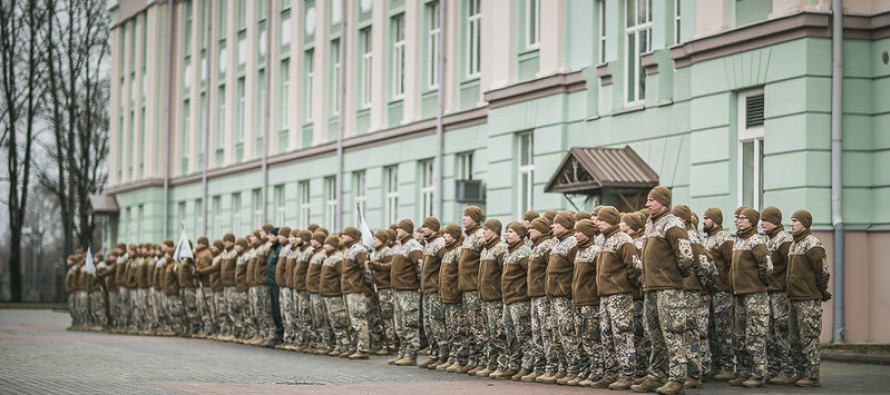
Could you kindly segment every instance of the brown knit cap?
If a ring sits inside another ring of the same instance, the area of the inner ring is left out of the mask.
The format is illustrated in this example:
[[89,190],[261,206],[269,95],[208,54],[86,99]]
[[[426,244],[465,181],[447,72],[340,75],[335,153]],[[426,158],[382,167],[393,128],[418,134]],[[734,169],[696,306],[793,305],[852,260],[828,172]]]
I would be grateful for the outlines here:
[[517,234],[522,238],[526,237],[528,233],[528,227],[522,223],[517,221],[513,221],[507,225],[507,229],[511,230]]
[[804,209],[801,209],[796,211],[792,214],[792,218],[795,219],[799,222],[806,228],[810,228],[813,222],[812,215],[809,211]]
[[278,229],[278,236],[282,236],[286,238],[290,237],[290,234],[292,230],[290,227],[284,226]]
[[551,224],[554,222],[555,218],[558,214],[558,211],[554,210],[547,210],[543,215],[543,217],[547,218],[550,222]]
[[553,222],[561,225],[568,230],[573,229],[575,222],[575,218],[573,214],[567,211],[562,212],[558,213]]
[[589,237],[595,237],[598,229],[594,224],[592,220],[588,219],[584,219],[577,221],[574,225],[575,231],[583,234]]
[[197,240],[197,244],[202,244],[206,246],[209,246],[209,239],[205,236],[200,236]]
[[357,240],[360,241],[362,237],[361,233],[356,227],[352,226],[349,226],[344,229],[342,233],[347,236],[351,237],[353,240]]
[[760,215],[758,211],[753,208],[749,207],[745,207],[741,212],[741,214],[749,219],[752,225],[756,227],[757,224],[760,220]]
[[537,230],[541,233],[545,235],[551,233],[550,224],[551,226],[551,221],[545,217],[538,217],[531,221],[529,228]]
[[328,229],[324,227],[318,226],[317,226],[315,231],[312,232],[321,232],[326,236],[328,236],[330,233]]
[[479,207],[475,206],[469,206],[463,210],[463,214],[471,218],[478,224],[482,223],[483,216],[483,212]]
[[262,229],[257,228],[259,229],[256,229],[252,232],[253,236],[257,238],[261,238],[262,230]]
[[704,217],[706,217],[711,220],[717,225],[721,225],[722,227],[723,221],[723,215],[720,209],[715,207],[707,208],[704,213]]
[[533,220],[541,216],[540,215],[536,210],[529,210],[525,212],[523,216],[523,220],[531,222]]
[[694,229],[698,229],[699,221],[699,216],[694,211],[692,212],[691,213],[691,228]]
[[217,239],[213,241],[213,246],[220,250],[224,249],[224,245],[222,241],[223,240]]
[[175,244],[173,240],[169,238],[168,238],[164,240],[163,244],[169,247],[175,247]]
[[456,224],[452,223],[444,227],[443,234],[447,234],[451,235],[453,239],[458,240],[460,240],[461,236],[461,231],[460,227]]
[[425,218],[422,223],[422,227],[426,227],[434,231],[435,232],[439,230],[441,226],[441,223],[436,217],[430,216],[426,218]]
[[248,244],[246,239],[244,238],[238,238],[235,242],[235,244],[244,247],[242,248],[247,248]]
[[599,211],[605,206],[596,206],[591,212],[591,216],[597,216],[598,218]]
[[742,211],[746,208],[748,208],[748,206],[744,206],[744,205],[737,208],[734,213],[734,216],[738,216],[741,215]]
[[307,243],[312,239],[313,235],[311,231],[304,229],[305,230],[301,230],[297,233],[296,237],[301,238],[303,242],[307,242]]
[[261,228],[268,234],[273,227],[274,227],[273,225],[269,223],[265,223]]
[[127,248],[126,244],[122,242],[118,242],[115,248],[118,248],[122,250],[126,250]]
[[374,237],[378,239],[385,244],[386,243],[388,242],[389,238],[388,232],[384,230],[378,230],[378,231],[374,233]]
[[139,247],[135,244],[129,244],[127,249],[130,250],[135,250]]
[[641,217],[635,213],[624,213],[621,218],[621,222],[623,222],[630,228],[637,231],[643,228],[645,224]]
[[671,191],[667,188],[661,185],[654,187],[649,193],[647,197],[657,201],[663,205],[667,207],[671,207]]
[[672,210],[672,214],[679,218],[683,219],[687,224],[691,224],[691,209],[687,205],[683,204],[676,204]]
[[584,219],[590,219],[591,217],[591,213],[583,210],[575,213],[575,220],[578,221]]
[[384,230],[388,236],[388,238],[390,242],[393,242],[399,237],[394,229],[384,229]]
[[224,235],[223,240],[225,242],[235,242],[235,237],[233,233],[229,232]]
[[486,220],[484,224],[484,228],[487,228],[492,231],[498,235],[500,235],[502,230],[502,224],[498,219],[492,218],[487,220]]
[[340,239],[336,236],[335,235],[331,235],[326,238],[325,237],[324,244],[329,245],[335,248],[335,249],[339,247],[340,243]]
[[777,207],[773,206],[768,206],[762,210],[761,215],[761,220],[772,223],[773,224],[779,226],[782,224],[782,212]]
[[314,223],[310,223],[307,227],[307,231],[308,230],[312,233],[314,233],[319,227],[320,226]]
[[327,235],[323,232],[317,231],[312,234],[311,239],[317,241],[318,243],[323,244]]
[[601,206],[598,211],[597,216],[598,220],[603,221],[613,226],[618,225],[621,217],[620,214],[616,208],[612,206]]
[[407,219],[402,219],[398,224],[397,229],[401,229],[408,233],[409,234],[413,234],[414,230],[414,225],[412,220],[405,218]]

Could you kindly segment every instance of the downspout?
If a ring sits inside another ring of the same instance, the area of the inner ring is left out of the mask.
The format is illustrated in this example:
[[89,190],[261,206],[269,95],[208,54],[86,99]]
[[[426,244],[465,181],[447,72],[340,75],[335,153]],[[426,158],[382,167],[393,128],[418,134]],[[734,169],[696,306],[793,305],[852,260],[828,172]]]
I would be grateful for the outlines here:
[[842,213],[842,118],[843,96],[843,0],[832,0],[832,96],[831,119],[831,176],[832,218],[834,241],[833,255],[834,264],[833,343],[843,343],[846,332],[845,325],[844,293],[845,253],[845,231]]
[[347,23],[349,12],[347,12],[347,0],[341,0],[340,35],[339,55],[340,63],[338,87],[339,95],[338,99],[339,103],[338,131],[337,135],[336,152],[336,176],[335,174],[336,199],[337,203],[336,208],[334,229],[340,229],[342,222],[342,195],[343,185],[342,174],[344,166],[343,138],[345,131],[345,106],[346,102],[345,93],[346,61],[345,63],[346,47],[346,37],[348,30]]
[[[266,26],[266,33],[267,37],[265,55],[265,66],[264,81],[265,89],[263,122],[262,157],[262,181],[261,198],[262,222],[266,223],[267,215],[266,204],[268,177],[268,141],[270,130],[270,112],[271,102],[270,98],[271,84],[271,58],[272,24],[270,19],[272,3],[272,0],[266,0],[268,4],[264,7]],[[283,224],[275,224],[278,226],[283,226]]]
[[168,34],[167,38],[168,42],[168,49],[167,70],[166,74],[168,79],[166,107],[165,111],[167,116],[163,148],[164,156],[163,213],[163,238],[168,237],[169,196],[169,161],[171,122],[172,122],[171,103],[173,95],[173,80],[172,76],[173,68],[173,57],[174,53],[173,46],[173,37],[174,31],[173,26],[174,22],[173,13],[173,0],[167,0],[168,14]]
[[212,60],[212,56],[213,52],[210,47],[211,42],[212,1],[208,1],[205,17],[205,47],[207,51],[207,63],[208,74],[205,88],[204,113],[204,153],[202,173],[202,211],[200,214],[202,218],[202,229],[195,230],[202,235],[207,235],[207,227],[208,187],[208,182],[207,175],[208,171],[210,156],[209,150],[210,146],[209,142],[210,138],[210,75],[211,65],[215,64]]
[[436,148],[433,171],[433,216],[440,218],[442,213],[443,189],[443,179],[442,174],[444,135],[444,126],[443,122],[444,110],[444,74],[443,70],[445,65],[444,42],[446,36],[445,31],[445,6],[446,0],[439,0],[439,26],[438,55],[437,61],[438,65],[437,73],[438,87],[438,101],[436,131]]

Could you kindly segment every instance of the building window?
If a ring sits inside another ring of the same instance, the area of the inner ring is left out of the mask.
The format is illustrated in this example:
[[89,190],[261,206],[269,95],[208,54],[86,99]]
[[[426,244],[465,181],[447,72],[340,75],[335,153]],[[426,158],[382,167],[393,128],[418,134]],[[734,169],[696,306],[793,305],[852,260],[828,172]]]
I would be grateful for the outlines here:
[[533,132],[526,132],[518,135],[519,140],[518,149],[519,166],[518,171],[519,177],[518,182],[519,186],[518,203],[518,214],[520,217],[527,211],[533,208],[533,173],[534,167],[533,144]]
[[142,241],[144,240],[144,226],[140,225],[145,223],[144,212],[144,205],[139,205],[137,209],[138,213],[136,224],[137,228],[138,235],[137,236],[137,240]]
[[218,101],[219,111],[217,115],[216,130],[216,148],[219,150],[224,149],[225,143],[225,127],[227,123],[226,120],[226,94],[225,85],[219,86],[217,95]]
[[274,197],[276,210],[275,223],[276,225],[281,226],[285,223],[286,219],[286,213],[285,184],[279,184],[274,187]]
[[254,216],[253,221],[255,226],[263,225],[265,221],[264,217],[262,200],[263,198],[261,189],[257,188],[252,191],[253,203],[253,212]]
[[178,203],[178,214],[177,219],[179,220],[179,224],[178,225],[184,229],[187,222],[186,221],[187,209],[185,200],[183,201]]
[[236,11],[237,27],[239,31],[245,29],[246,29],[246,17],[245,0],[236,0]]
[[641,56],[650,50],[652,26],[652,0],[627,0],[626,5],[625,51],[626,65],[625,105],[638,105],[643,103],[645,99],[645,76],[641,61]]
[[399,219],[398,214],[399,187],[398,184],[398,165],[385,167],[385,181],[386,205],[385,218],[390,224],[397,223]]
[[[258,121],[257,130],[254,137],[258,140],[257,145],[258,149],[262,147],[261,140],[265,132],[266,113],[265,109],[266,101],[266,87],[267,83],[266,78],[265,69],[259,69],[256,82],[258,86],[257,92],[258,90],[257,106],[255,115],[255,119]],[[258,156],[262,156],[258,152]]]
[[361,104],[362,108],[369,108],[371,104],[372,66],[372,40],[371,27],[360,30],[360,40],[362,53],[361,70]]
[[428,31],[427,38],[427,64],[427,86],[429,90],[437,89],[439,84],[439,49],[441,33],[440,18],[440,6],[438,1],[427,4]]
[[456,175],[458,180],[469,180],[473,179],[473,152],[467,152],[461,153],[456,155],[457,168]]
[[525,41],[525,46],[527,50],[538,49],[540,42],[540,0],[525,0],[525,24],[526,28]]
[[240,77],[237,82],[237,89],[238,99],[237,110],[236,129],[237,143],[243,143],[245,136],[246,123],[245,110],[246,106],[245,89],[245,77]]
[[364,215],[367,201],[367,192],[366,175],[365,171],[358,171],[353,173],[353,186],[355,205]]
[[181,174],[187,174],[189,169],[189,165],[190,149],[189,145],[190,125],[190,104],[189,100],[185,100],[183,107],[183,123],[181,131]]
[[203,202],[202,198],[195,201],[195,234],[198,235],[206,236],[206,229],[204,228],[205,220],[205,216]]
[[233,194],[232,199],[232,229],[235,234],[240,234],[242,225],[241,226],[242,209],[241,200],[241,196],[240,192]]
[[332,69],[331,81],[332,80],[331,86],[332,92],[331,98],[332,102],[331,105],[333,115],[338,115],[340,110],[340,96],[341,92],[340,81],[340,69],[341,65],[340,58],[340,39],[332,40],[331,47]]
[[186,19],[185,17],[184,38],[184,53],[186,57],[190,56],[192,43],[191,44],[192,37],[192,33],[193,19],[192,2],[193,1],[189,0],[184,3]]
[[218,35],[220,39],[226,38],[227,32],[228,23],[227,14],[227,7],[228,1],[218,1],[219,6],[218,17],[219,18],[218,23]]
[[433,215],[434,187],[434,160],[432,159],[420,161],[421,181],[420,189],[421,199],[421,217],[425,218]]
[[222,217],[221,196],[213,196],[213,203],[212,230],[214,238],[220,238],[222,235]]
[[126,207],[126,213],[125,218],[127,222],[125,233],[125,240],[132,243],[133,241],[133,234],[130,232],[133,226],[132,209],[131,207]]
[[280,71],[281,87],[279,98],[280,130],[285,130],[289,128],[289,115],[290,111],[289,107],[290,87],[290,72],[289,59],[285,59],[281,61],[281,69]]
[[481,69],[481,0],[467,0],[467,33],[466,31],[467,42],[466,46],[467,52],[467,78],[475,78],[479,76]]
[[314,49],[310,49],[305,52],[304,62],[305,60],[305,82],[304,105],[304,118],[307,123],[313,121],[313,96],[315,75],[314,70]]
[[673,42],[675,45],[681,43],[681,0],[674,0],[674,40]]
[[606,7],[606,0],[598,0],[598,17],[599,31],[599,42],[598,55],[599,63],[605,63],[606,59],[607,30]]
[[307,228],[310,222],[310,214],[311,216],[310,207],[311,202],[310,187],[309,180],[305,180],[298,183],[299,195],[300,219],[300,225],[303,229]]
[[392,18],[393,61],[393,90],[392,95],[394,99],[401,99],[404,93],[405,54],[404,14],[399,14]]
[[338,229],[337,220],[337,213],[338,207],[336,177],[334,176],[330,176],[324,178],[325,198],[325,224],[330,229]]
[[739,163],[738,174],[738,204],[752,207],[760,211],[763,202],[764,124],[764,109],[765,103],[763,89],[738,93],[738,100],[738,137],[739,141],[738,152]]

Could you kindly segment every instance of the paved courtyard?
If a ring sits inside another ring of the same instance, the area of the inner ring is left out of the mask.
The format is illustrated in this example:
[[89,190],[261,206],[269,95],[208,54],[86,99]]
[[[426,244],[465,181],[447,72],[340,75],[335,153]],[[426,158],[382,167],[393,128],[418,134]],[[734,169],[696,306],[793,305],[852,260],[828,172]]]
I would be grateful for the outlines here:
[[[205,340],[119,335],[64,331],[70,319],[67,314],[45,310],[0,309],[0,394],[45,394],[68,393],[109,394],[215,394],[244,393],[307,394],[490,394],[495,393],[522,394],[616,394],[621,392],[605,390],[498,381],[413,368],[397,367],[386,364],[387,357],[373,357],[368,361],[356,361]],[[890,366],[866,365],[826,362],[823,366],[822,387],[814,389],[769,386],[763,389],[751,390],[730,387],[725,383],[706,383],[702,390],[688,390],[687,394],[838,394],[890,393]]]

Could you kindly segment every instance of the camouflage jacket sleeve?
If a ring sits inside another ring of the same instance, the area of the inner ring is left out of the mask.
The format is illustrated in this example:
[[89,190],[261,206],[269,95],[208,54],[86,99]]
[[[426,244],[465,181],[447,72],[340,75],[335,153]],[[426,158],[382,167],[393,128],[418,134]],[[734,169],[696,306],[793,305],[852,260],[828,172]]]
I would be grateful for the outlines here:
[[693,273],[693,267],[694,259],[691,244],[686,231],[680,227],[673,226],[666,230],[665,237],[673,248],[673,251],[679,268],[681,273],[684,277],[687,277]]
[[640,287],[640,279],[642,268],[642,262],[637,249],[632,242],[626,242],[618,247],[617,252],[622,261],[627,266],[627,276],[632,285],[636,287]]
[[695,270],[695,274],[702,287],[709,290],[713,289],[719,275],[717,268],[709,251],[700,244],[693,244],[693,250],[696,261]]
[[769,276],[772,275],[773,269],[772,261],[766,245],[761,243],[754,246],[752,252],[757,262],[758,272],[761,282],[765,285],[769,285]]
[[820,245],[808,249],[806,253],[807,259],[809,261],[816,276],[817,285],[824,296],[827,292],[828,282],[830,278],[830,271],[828,266],[827,257],[823,247]]

